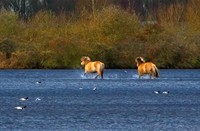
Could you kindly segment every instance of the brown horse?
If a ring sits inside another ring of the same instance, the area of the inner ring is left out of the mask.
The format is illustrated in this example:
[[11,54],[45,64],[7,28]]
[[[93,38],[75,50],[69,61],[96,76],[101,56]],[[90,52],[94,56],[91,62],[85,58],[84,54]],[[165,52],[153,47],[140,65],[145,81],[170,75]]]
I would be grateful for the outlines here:
[[145,62],[145,60],[141,57],[137,57],[135,60],[137,64],[138,70],[138,74],[140,79],[141,77],[142,76],[146,74],[150,74],[149,75],[151,79],[153,74],[154,76],[155,77],[159,77],[159,71],[155,64],[151,62]]
[[84,75],[87,73],[92,73],[90,74],[98,72],[97,73],[97,77],[96,75],[95,80],[99,75],[102,79],[103,78],[103,74],[105,66],[104,63],[100,62],[101,61],[96,61],[92,62],[90,58],[86,56],[83,56],[81,59],[81,65],[85,65],[85,68]]

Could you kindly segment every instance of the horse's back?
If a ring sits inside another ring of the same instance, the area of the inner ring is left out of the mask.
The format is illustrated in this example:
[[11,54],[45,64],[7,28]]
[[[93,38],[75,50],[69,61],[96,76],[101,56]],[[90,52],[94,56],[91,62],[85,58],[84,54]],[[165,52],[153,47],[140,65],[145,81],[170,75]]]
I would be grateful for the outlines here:
[[144,72],[151,70],[152,66],[153,65],[149,62],[145,62],[147,63],[143,63],[138,66],[138,70]]
[[85,66],[85,70],[89,72],[95,72],[96,70],[96,68],[94,66],[94,62],[90,62]]
[[100,70],[101,72],[104,68],[104,63],[103,63],[99,61],[95,61],[93,62],[89,62],[85,67],[86,70],[93,72]]
[[140,72],[145,74],[146,72],[147,74],[150,73],[154,72],[156,65],[154,63],[150,62],[144,62],[146,63],[142,63],[138,68],[138,69]]
[[149,72],[153,70],[154,66],[155,65],[151,62],[146,62],[145,64],[144,62],[145,69]]

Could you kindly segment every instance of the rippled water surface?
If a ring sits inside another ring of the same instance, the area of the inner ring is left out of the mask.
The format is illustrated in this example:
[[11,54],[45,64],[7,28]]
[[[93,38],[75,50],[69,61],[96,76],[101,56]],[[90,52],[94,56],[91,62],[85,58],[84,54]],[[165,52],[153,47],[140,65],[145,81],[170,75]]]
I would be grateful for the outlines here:
[[[70,131],[91,130],[107,130],[154,131],[158,131],[163,130],[172,131],[196,131],[200,130],[200,70],[160,70],[160,78],[152,80],[145,77],[139,80],[137,74],[137,70],[111,70],[107,69],[105,72],[105,79],[92,79],[96,76],[83,76],[83,70],[0,70],[0,130],[66,130]],[[20,110],[15,109],[16,106],[27,106],[27,108]],[[20,97],[28,97],[28,101],[20,101]],[[155,94],[153,91],[158,91],[161,93]],[[163,94],[164,91],[170,92],[167,94]]]

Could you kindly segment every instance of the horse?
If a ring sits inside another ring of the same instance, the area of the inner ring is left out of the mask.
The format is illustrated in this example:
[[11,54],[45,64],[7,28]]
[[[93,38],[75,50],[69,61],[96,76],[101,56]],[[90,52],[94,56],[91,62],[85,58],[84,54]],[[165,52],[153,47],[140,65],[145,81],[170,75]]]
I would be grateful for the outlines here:
[[151,80],[153,74],[155,79],[156,76],[158,79],[159,75],[159,71],[155,64],[151,62],[145,62],[145,60],[141,57],[137,57],[135,60],[136,64],[137,63],[138,70],[139,80],[141,77],[142,76],[146,74],[149,74]]
[[81,65],[85,66],[84,76],[86,73],[92,73],[90,74],[95,73],[97,73],[97,77],[96,75],[95,80],[99,75],[103,80],[103,74],[105,66],[104,63],[103,63],[99,61],[91,61],[91,59],[87,56],[83,56],[81,59]]

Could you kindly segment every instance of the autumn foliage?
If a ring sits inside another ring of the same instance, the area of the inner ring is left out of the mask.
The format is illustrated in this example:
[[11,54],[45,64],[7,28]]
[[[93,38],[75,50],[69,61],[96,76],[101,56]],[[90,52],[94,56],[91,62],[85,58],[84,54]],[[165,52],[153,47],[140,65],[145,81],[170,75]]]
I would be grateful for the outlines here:
[[62,14],[57,15],[49,11],[40,11],[29,20],[25,22],[18,19],[17,15],[11,12],[0,12],[0,68],[80,68],[80,58],[85,55],[90,56],[92,60],[99,60],[104,62],[107,68],[135,68],[135,58],[139,56],[143,57],[148,61],[153,61],[160,68],[200,68],[200,10],[198,6],[200,4],[200,0],[191,0],[191,2],[186,5],[178,4],[159,9],[155,20],[150,14],[146,20],[147,21],[141,21],[141,16],[133,12],[128,11],[116,6],[109,6],[99,9],[92,13],[86,10],[82,10],[82,12],[70,14],[60,13]]

